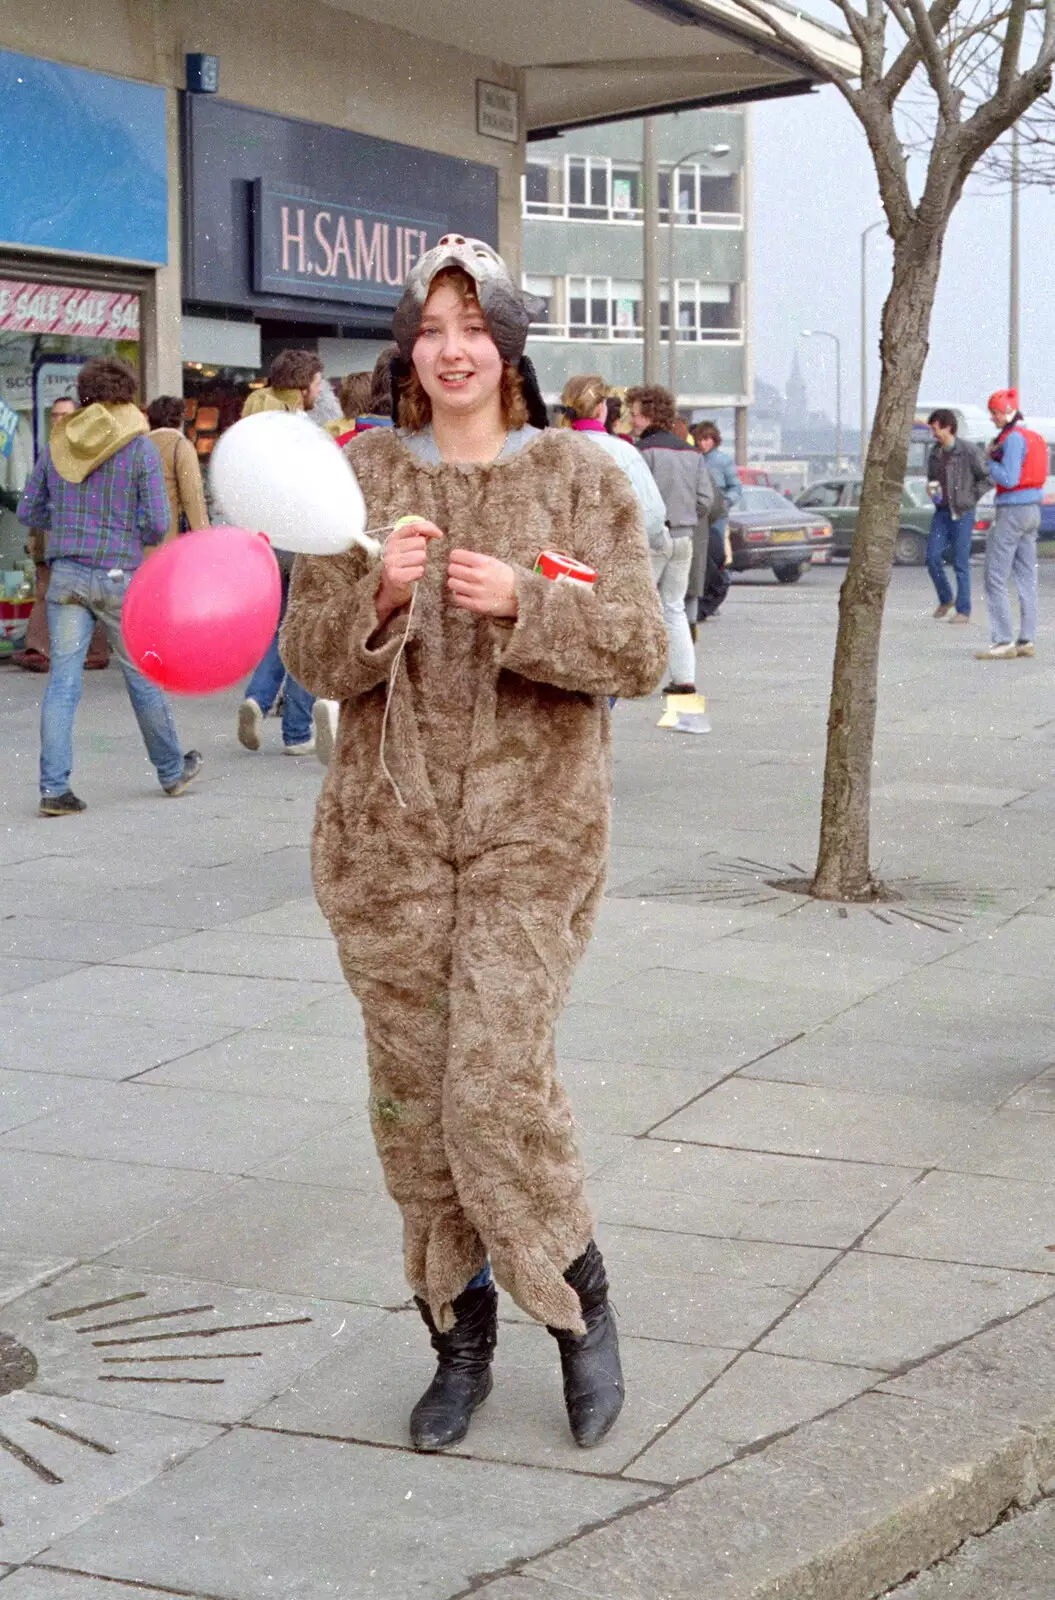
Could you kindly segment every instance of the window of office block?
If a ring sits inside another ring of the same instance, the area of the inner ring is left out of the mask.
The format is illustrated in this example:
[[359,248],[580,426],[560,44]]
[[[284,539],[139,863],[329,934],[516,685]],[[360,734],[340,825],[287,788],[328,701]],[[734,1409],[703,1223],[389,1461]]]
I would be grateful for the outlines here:
[[551,276],[523,275],[523,288],[544,302],[544,311],[533,319],[534,326],[551,324],[560,320],[557,302],[558,297],[557,292],[558,280]]
[[609,326],[612,339],[640,339],[642,335],[642,284],[638,281],[611,280],[609,292],[610,310]]
[[527,161],[524,179],[524,215],[558,215],[562,213],[564,202],[564,161],[559,159],[531,158]]

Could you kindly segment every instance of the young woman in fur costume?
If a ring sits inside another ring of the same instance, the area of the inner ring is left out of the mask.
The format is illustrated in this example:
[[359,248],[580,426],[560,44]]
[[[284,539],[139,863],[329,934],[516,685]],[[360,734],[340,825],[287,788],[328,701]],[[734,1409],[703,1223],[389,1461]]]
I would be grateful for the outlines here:
[[[341,702],[336,750],[320,796],[312,844],[315,892],[337,938],[343,970],[364,1011],[371,1083],[370,1117],[387,1185],[403,1212],[405,1270],[439,1361],[434,1379],[410,1416],[412,1444],[433,1451],[458,1442],[490,1389],[499,1285],[557,1338],[572,1434],[583,1447],[600,1441],[624,1401],[617,1339],[567,1098],[557,1078],[553,1032],[604,889],[610,805],[608,696],[645,696],[658,685],[668,654],[638,504],[624,473],[586,439],[528,424],[528,399],[541,425],[546,419],[523,349],[533,308],[489,246],[451,235],[414,267],[395,320],[401,427],[357,437],[346,451],[362,486],[371,526],[414,515],[390,534],[379,562],[357,549],[339,557],[297,559],[281,647],[287,669],[315,694]],[[550,580],[532,570],[542,549],[558,550],[596,569],[596,585]]]

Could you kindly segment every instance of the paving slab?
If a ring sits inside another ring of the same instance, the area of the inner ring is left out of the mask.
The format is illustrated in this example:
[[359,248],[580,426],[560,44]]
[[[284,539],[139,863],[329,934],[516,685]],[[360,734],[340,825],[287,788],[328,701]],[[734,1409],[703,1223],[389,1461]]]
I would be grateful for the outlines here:
[[0,1153],[17,1148],[148,1166],[188,1168],[237,1174],[284,1153],[348,1113],[322,1102],[187,1089],[143,1082],[72,1084],[70,1080],[50,1079],[69,1092],[69,1101],[0,1135]]
[[798,1031],[797,1027],[767,1029],[760,1019],[753,1025],[731,1026],[706,1015],[704,1006],[697,1009],[696,1016],[631,1008],[593,1001],[570,1004],[557,1026],[558,1057],[586,1061],[640,1063],[664,1068],[696,1070],[701,1063],[725,1065],[730,1072],[780,1045]]
[[178,1058],[232,1034],[229,1023],[193,1018],[171,1023],[102,1014],[91,1011],[52,1011],[10,1007],[0,1012],[0,1054],[6,1065],[26,1067],[34,1071],[67,1076],[122,1079]]
[[182,1024],[204,1015],[231,1028],[267,1024],[315,1000],[324,998],[333,986],[295,981],[98,965],[85,968],[37,987],[13,992],[7,1004],[16,1011],[31,1009],[62,1014],[81,1011]]
[[0,1525],[0,1559],[19,1563],[52,1547],[68,1533],[97,1516],[104,1507],[121,1500],[218,1436],[218,1429],[201,1423],[143,1414],[72,1399],[22,1391],[0,1398],[0,1432],[17,1450],[0,1449],[0,1502],[3,1506],[3,1521]]
[[49,1282],[75,1264],[74,1257],[53,1257],[49,1259],[22,1256],[6,1251],[0,1251],[0,1306],[16,1299],[41,1283]]
[[624,1476],[671,1483],[696,1478],[741,1454],[744,1450],[843,1405],[846,1401],[874,1386],[884,1375],[880,1370],[792,1359],[749,1351],[737,1357],[675,1423],[624,1468]]
[[948,1148],[941,1164],[944,1170],[1045,1183],[1055,1182],[1055,1142],[1045,1117],[1034,1112],[1003,1109]]
[[344,982],[333,941],[228,928],[221,928],[190,934],[166,943],[157,944],[124,958],[128,965],[184,972],[216,973],[257,978],[293,979],[338,985]]
[[219,1197],[234,1181],[221,1175],[99,1160],[84,1161],[62,1155],[9,1150],[0,1164],[0,1210],[5,1248],[29,1256],[91,1257],[127,1239],[205,1196]]
[[79,970],[81,964],[75,961],[23,958],[0,956],[0,995],[31,993],[34,987]]
[[108,1263],[157,1273],[183,1275],[240,1286],[370,1305],[393,1306],[404,1304],[410,1295],[403,1276],[399,1212],[389,1197],[315,1186],[251,1179],[211,1179],[223,1187],[217,1199],[207,1196],[199,1205],[188,1205],[165,1221],[110,1253]]
[[31,957],[75,963],[105,962],[174,938],[182,930],[172,925],[120,925],[90,920],[57,922],[52,918],[23,914],[0,920],[0,955],[21,958]]
[[12,1572],[8,1580],[4,1600],[171,1600],[172,1591],[162,1591],[137,1585],[133,1592],[123,1583],[82,1575],[64,1574],[39,1563]]
[[632,1141],[628,1151],[601,1170],[591,1188],[591,1199],[601,1221],[659,1230],[797,1244],[848,1247],[887,1210],[917,1176],[911,1169],[800,1158],[699,1146],[653,1138]]
[[952,1141],[973,1132],[984,1121],[981,1113],[942,1102],[862,1094],[844,1090],[810,1088],[794,1084],[742,1080],[738,1077],[718,1086],[654,1130],[658,1137],[692,1140],[704,1144],[919,1167],[936,1164]]
[[1017,1093],[1006,1102],[1006,1109],[1010,1111],[1023,1111],[1047,1113],[1055,1112],[1055,1065],[1036,1075],[1019,1089]]
[[206,1422],[233,1423],[244,1419],[317,1364],[369,1329],[382,1312],[303,1297],[279,1296],[187,1279],[125,1271],[94,1265],[65,1273],[56,1284],[32,1289],[3,1308],[3,1331],[31,1350],[38,1364],[31,1391]]
[[368,1115],[364,1110],[341,1121],[339,1126],[326,1133],[308,1137],[284,1155],[264,1161],[250,1170],[253,1176],[291,1183],[320,1184],[328,1188],[347,1189],[366,1194],[381,1194],[384,1187],[383,1173],[374,1143]]
[[316,938],[332,942],[333,935],[313,895],[290,900],[272,909],[235,920],[225,925],[227,931],[254,934],[279,935],[301,939]]
[[[544,1328],[504,1319],[500,1325],[492,1394],[475,1417],[470,1436],[454,1453],[470,1457],[560,1469],[571,1473],[614,1474],[629,1465],[676,1413],[690,1404],[731,1360],[730,1351],[624,1336],[620,1344],[628,1399],[615,1428],[601,1444],[587,1453],[575,1446],[567,1426],[556,1345]],[[387,1314],[253,1415],[252,1425],[406,1448],[408,1414],[432,1376],[433,1364],[425,1331],[416,1310]],[[646,1479],[651,1475],[643,1468],[633,1476]]]
[[993,1322],[1046,1298],[1051,1292],[1050,1276],[854,1252],[847,1254],[761,1344],[765,1351],[892,1370],[932,1355],[951,1342],[961,1340]]
[[212,1044],[186,1052],[158,1067],[141,1073],[141,1081],[181,1087],[342,1103],[358,1108],[367,1105],[368,1089],[364,1043],[358,1040],[347,1041],[335,1035],[285,1031],[285,1024],[270,1028],[239,1030]]
[[26,1070],[0,1070],[0,1134],[19,1129],[68,1106],[76,1116],[78,1112],[89,1114],[99,1092],[99,1085],[94,1085],[86,1080]]
[[[476,1572],[515,1559],[627,1507],[648,1493],[642,1486],[448,1457],[441,1465],[409,1452],[252,1431],[235,1431],[49,1548],[48,1561],[118,1578],[223,1596],[228,1600],[258,1600],[262,1592],[278,1597],[300,1597],[313,1592],[345,1600],[376,1592],[391,1600],[444,1600],[464,1587]],[[232,1485],[238,1485],[236,1518],[216,1517],[216,1508],[230,1499]],[[354,1508],[354,1537],[349,1530],[349,1509]]]
[[[858,1036],[845,1023],[837,1022],[812,1031],[740,1070],[740,1076],[770,1081],[783,1081],[859,1092],[994,1108],[1004,1103],[1042,1070],[1053,1052],[1045,1042],[1025,1053],[1017,1039],[1012,1053],[1003,1042],[985,1047],[979,1040],[957,1044],[940,1037],[922,1044],[900,1023],[894,1025],[886,1038]],[[870,1031],[874,1036],[879,1026],[873,1022]]]
[[[955,1547],[967,1533],[989,1527],[1005,1508],[1027,1493],[1032,1470],[1031,1435],[988,1420],[953,1417],[922,1402],[868,1394],[750,1457],[716,1471],[522,1566],[524,1576],[565,1592],[603,1596],[605,1600],[867,1600]],[[504,1577],[495,1588],[485,1583],[475,1591],[487,1597],[516,1594]]]
[[899,1202],[893,1212],[873,1231],[863,1248],[903,1255],[1024,1269],[1045,1274],[1055,1274],[1055,1257],[1050,1248],[1055,1242],[1055,1185],[956,1173],[936,1172],[928,1175]]

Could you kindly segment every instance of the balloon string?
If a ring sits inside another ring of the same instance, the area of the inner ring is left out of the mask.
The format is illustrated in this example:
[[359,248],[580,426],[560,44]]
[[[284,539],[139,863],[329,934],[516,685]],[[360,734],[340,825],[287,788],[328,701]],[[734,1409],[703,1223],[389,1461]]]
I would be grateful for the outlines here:
[[406,809],[406,802],[387,764],[385,757],[385,747],[387,730],[398,671],[408,641],[413,619],[418,589],[416,582],[413,587],[404,633],[390,669],[380,739],[379,754],[381,767],[392,789],[400,808]]

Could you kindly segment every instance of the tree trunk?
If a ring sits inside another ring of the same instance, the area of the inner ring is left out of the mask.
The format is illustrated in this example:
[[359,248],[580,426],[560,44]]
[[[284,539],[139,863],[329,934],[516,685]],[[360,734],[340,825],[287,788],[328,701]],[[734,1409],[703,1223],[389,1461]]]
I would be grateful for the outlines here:
[[818,862],[811,893],[822,900],[861,900],[876,893],[869,860],[871,780],[876,715],[879,654],[883,610],[893,560],[911,425],[928,348],[928,333],[947,218],[938,229],[926,229],[917,221],[910,234],[896,243],[892,287],[883,309],[880,389],[864,474],[860,510],[847,575],[840,594],[839,623],[832,679]]

